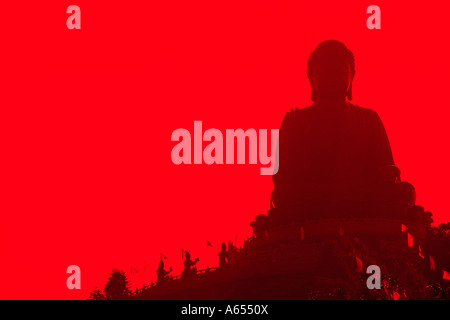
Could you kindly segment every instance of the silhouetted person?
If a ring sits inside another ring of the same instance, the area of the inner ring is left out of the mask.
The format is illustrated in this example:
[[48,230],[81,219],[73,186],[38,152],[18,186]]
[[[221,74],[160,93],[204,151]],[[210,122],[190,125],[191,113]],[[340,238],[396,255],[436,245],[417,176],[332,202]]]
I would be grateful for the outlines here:
[[193,275],[196,274],[197,270],[195,266],[195,265],[199,260],[197,257],[195,260],[191,260],[191,257],[189,252],[187,251],[185,251],[185,255],[184,268],[183,273],[182,271],[183,276]]
[[229,255],[227,248],[225,243],[222,243],[221,248],[221,250],[218,255],[219,255],[219,268],[223,267],[224,266],[228,263]]
[[381,119],[375,111],[357,106],[349,102],[352,98],[352,84],[355,73],[355,64],[353,54],[342,42],[329,40],[319,44],[309,57],[307,72],[311,85],[311,98],[314,104],[305,108],[292,110],[285,115],[279,131],[279,170],[273,177],[274,187],[270,205],[285,213],[291,211],[296,215],[302,214],[314,216],[326,215],[331,212],[338,212],[346,214],[361,213],[373,193],[371,187],[376,180],[378,169],[383,166],[394,165],[390,144]]
[[159,268],[157,270],[157,282],[162,282],[166,280],[168,275],[172,270],[172,266],[167,272],[164,268],[164,263],[162,259],[159,264]]

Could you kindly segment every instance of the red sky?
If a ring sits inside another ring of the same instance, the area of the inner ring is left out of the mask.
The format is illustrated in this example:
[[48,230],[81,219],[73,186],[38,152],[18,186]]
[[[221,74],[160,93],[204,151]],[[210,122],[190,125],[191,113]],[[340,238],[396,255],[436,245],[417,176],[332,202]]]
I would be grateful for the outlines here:
[[[402,178],[414,184],[419,204],[432,211],[436,223],[450,221],[447,183],[450,179],[448,160],[449,119],[448,86],[449,65],[447,36],[450,28],[447,21],[450,5],[427,1],[205,1],[124,2],[78,1],[1,2],[0,7],[0,145],[2,153],[0,171],[0,299],[84,299],[95,286],[102,288],[113,266],[125,270],[135,286],[155,279],[160,253],[167,255],[166,265],[180,273],[182,266],[181,249],[187,250],[200,259],[199,268],[216,265],[221,242],[238,238],[238,245],[251,233],[250,222],[256,215],[268,211],[272,177],[259,175],[260,165],[174,165],[171,161],[171,132],[179,127],[193,131],[193,120],[202,120],[204,129],[278,129],[285,112],[310,105],[310,93],[306,70],[307,55],[323,40],[336,39],[344,42],[355,54],[354,103],[378,111],[387,130],[396,163],[402,171]],[[82,30],[68,30],[66,26],[66,7],[75,3],[81,8]],[[65,269],[72,263],[81,267],[81,290],[67,290]],[[381,7],[381,30],[368,30],[366,9],[371,3]],[[129,275],[131,265],[141,272]],[[208,239],[214,247],[205,247]]]

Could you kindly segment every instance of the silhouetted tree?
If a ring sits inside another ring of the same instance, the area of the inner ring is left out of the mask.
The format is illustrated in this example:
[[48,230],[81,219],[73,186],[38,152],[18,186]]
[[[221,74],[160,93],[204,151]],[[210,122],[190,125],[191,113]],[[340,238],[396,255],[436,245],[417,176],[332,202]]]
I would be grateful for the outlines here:
[[450,235],[450,222],[446,222],[448,223],[441,223],[438,227],[439,231],[444,234]]
[[117,269],[113,269],[104,287],[104,295],[107,300],[114,300],[123,299],[130,291],[130,287],[128,279],[123,271]]
[[90,294],[88,300],[105,300],[105,295],[98,289],[94,289]]

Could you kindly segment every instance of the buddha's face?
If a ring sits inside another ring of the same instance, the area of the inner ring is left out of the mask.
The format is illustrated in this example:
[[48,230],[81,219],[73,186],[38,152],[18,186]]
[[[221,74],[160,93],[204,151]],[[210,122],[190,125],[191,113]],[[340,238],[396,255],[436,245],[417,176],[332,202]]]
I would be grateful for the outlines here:
[[343,61],[339,62],[333,61],[326,61],[317,65],[313,71],[312,83],[311,84],[317,92],[319,99],[320,97],[335,98],[345,98],[350,87],[352,79],[351,72],[351,68],[349,64]]

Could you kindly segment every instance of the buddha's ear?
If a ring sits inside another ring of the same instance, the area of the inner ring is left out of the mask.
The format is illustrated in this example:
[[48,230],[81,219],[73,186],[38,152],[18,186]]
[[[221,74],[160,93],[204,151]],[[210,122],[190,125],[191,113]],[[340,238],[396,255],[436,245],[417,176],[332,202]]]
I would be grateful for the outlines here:
[[351,101],[353,97],[352,96],[352,80],[349,87],[349,88],[347,92],[347,96],[346,94],[348,100]]

